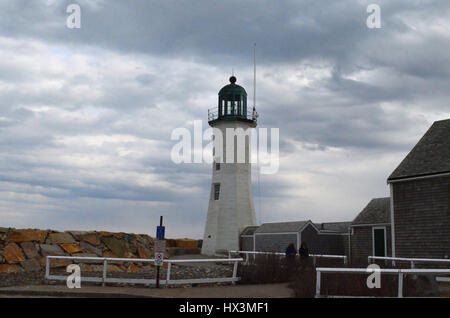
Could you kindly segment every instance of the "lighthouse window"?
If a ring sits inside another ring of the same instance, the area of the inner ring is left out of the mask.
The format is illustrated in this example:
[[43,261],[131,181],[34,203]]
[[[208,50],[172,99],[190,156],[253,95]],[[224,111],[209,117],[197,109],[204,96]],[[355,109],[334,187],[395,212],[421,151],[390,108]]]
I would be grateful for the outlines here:
[[219,200],[220,186],[220,184],[214,184],[214,200]]

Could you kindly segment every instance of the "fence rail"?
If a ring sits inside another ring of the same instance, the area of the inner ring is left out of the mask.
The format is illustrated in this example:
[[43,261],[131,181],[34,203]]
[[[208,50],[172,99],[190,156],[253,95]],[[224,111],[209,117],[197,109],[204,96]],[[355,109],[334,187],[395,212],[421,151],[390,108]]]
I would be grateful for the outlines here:
[[450,264],[450,259],[437,259],[417,258],[411,258],[391,257],[372,256],[368,256],[368,261],[369,265],[373,260],[390,260],[394,262],[397,261],[403,261],[410,262],[411,266],[411,270],[415,268],[414,264],[417,263],[446,263]]
[[[375,271],[381,273],[393,275],[398,275],[398,293],[397,297],[403,297],[403,279],[404,275],[417,274],[428,274],[426,275],[432,274],[436,275],[443,274],[450,274],[450,269],[376,269]],[[364,274],[371,273],[374,271],[366,268],[316,268],[316,291],[315,298],[321,297],[321,273],[357,273]],[[335,296],[328,296],[331,297],[337,297]]]
[[[285,256],[285,253],[277,252],[273,252],[251,251],[229,251],[228,253],[228,257],[231,258],[232,254],[246,254],[245,260],[244,264],[248,264],[249,260],[249,255],[252,255],[253,259],[254,260],[257,254],[266,255],[274,255]],[[316,254],[309,254],[309,256],[313,258],[313,263],[315,267],[316,263],[316,259],[319,258],[329,258],[342,259],[345,265],[347,264],[347,256],[345,255],[338,255]]]
[[[164,285],[179,284],[195,284],[206,283],[229,282],[233,284],[240,279],[237,274],[238,263],[244,260],[241,258],[223,258],[221,259],[198,259],[176,260],[164,260],[163,262],[168,264],[167,269],[166,280],[161,280],[160,284]],[[57,275],[50,275],[50,261],[53,259],[64,259],[73,260],[92,261],[103,262],[103,273],[102,277],[81,277],[81,281],[90,282],[100,282],[104,287],[106,283],[126,283],[150,285],[156,284],[156,279],[143,279],[121,278],[107,277],[107,270],[108,262],[115,262],[119,261],[128,262],[153,263],[154,259],[122,258],[87,257],[63,256],[46,256],[46,263],[45,280],[67,280],[67,276]],[[209,262],[233,263],[233,277],[206,278],[194,279],[180,279],[174,280],[170,279],[172,264],[181,263],[200,263],[203,262],[211,263]]]

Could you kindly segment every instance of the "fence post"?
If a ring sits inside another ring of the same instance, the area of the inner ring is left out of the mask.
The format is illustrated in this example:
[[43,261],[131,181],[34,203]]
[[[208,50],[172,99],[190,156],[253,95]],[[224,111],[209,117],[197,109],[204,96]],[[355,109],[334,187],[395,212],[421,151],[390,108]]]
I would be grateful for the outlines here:
[[231,251],[228,251],[228,257],[230,260],[231,256]]
[[[234,261],[233,274],[233,278],[234,280],[237,276],[237,271],[238,261]],[[235,285],[235,280],[234,281],[233,279],[232,284]]]
[[344,255],[344,265],[347,265],[348,263],[347,257],[348,256]]
[[403,297],[403,274],[400,269],[398,277],[398,297],[401,298]]
[[50,270],[50,260],[48,256],[46,256],[46,265],[45,278],[48,279]]
[[169,284],[171,271],[171,262],[168,262],[168,265],[166,277],[166,287]]
[[414,261],[411,261],[411,269],[414,269]]
[[103,288],[105,286],[107,273],[107,260],[105,257],[103,264],[103,269],[102,284]]
[[321,283],[321,274],[320,270],[317,270],[316,268],[316,293],[315,297],[317,298],[320,297]]

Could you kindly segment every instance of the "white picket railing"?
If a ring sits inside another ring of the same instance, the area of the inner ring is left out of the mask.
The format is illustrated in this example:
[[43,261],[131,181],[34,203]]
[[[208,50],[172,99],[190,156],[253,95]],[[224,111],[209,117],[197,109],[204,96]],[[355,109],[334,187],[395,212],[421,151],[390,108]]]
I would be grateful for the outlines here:
[[[160,284],[170,285],[173,284],[192,284],[226,282],[230,282],[233,284],[240,279],[237,275],[238,263],[244,260],[241,258],[223,258],[221,259],[194,259],[172,260],[165,259],[164,262],[168,264],[167,269],[166,279],[160,281]],[[67,276],[55,275],[50,275],[50,263],[51,259],[60,259],[88,261],[101,262],[103,263],[103,273],[102,277],[81,277],[81,281],[102,283],[103,287],[107,283],[126,283],[150,285],[156,284],[156,279],[140,279],[107,277],[107,270],[108,262],[129,262],[150,263],[154,263],[154,259],[122,258],[87,257],[63,256],[46,256],[46,263],[45,280],[67,280]],[[201,262],[212,263],[210,262],[234,263],[233,272],[233,277],[206,278],[194,279],[180,279],[174,280],[170,279],[172,264],[181,263],[203,263]]]
[[[397,297],[403,297],[403,276],[411,274],[436,275],[443,275],[450,274],[450,269],[376,269],[375,271],[381,273],[394,275],[398,275],[398,293]],[[375,272],[367,268],[316,268],[316,290],[315,297],[321,297],[321,273],[352,273],[369,274]],[[336,297],[334,296],[326,296],[329,297]]]
[[372,256],[368,256],[368,261],[369,265],[373,260],[390,260],[394,262],[397,261],[403,261],[410,262],[411,268],[411,270],[415,268],[414,264],[417,263],[448,263],[450,266],[450,259],[437,259],[417,258],[411,258],[391,257]]
[[[277,252],[272,252],[250,251],[229,251],[228,253],[228,257],[231,258],[233,253],[234,254],[246,254],[245,260],[244,264],[248,264],[249,260],[249,255],[252,255],[253,259],[254,260],[257,254],[265,255],[272,255],[285,256],[285,253]],[[319,258],[334,258],[343,259],[344,265],[347,264],[347,256],[345,255],[338,255],[316,254],[309,254],[309,256],[313,258],[313,263],[315,267],[316,263],[316,259]]]

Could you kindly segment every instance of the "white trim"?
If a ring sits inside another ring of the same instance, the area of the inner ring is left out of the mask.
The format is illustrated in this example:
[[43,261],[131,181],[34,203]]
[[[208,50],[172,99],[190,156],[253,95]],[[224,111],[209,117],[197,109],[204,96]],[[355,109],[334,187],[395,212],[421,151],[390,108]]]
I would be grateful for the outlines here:
[[350,233],[348,232],[319,232],[316,234],[321,235],[347,235]]
[[241,235],[241,237],[252,237],[253,239],[253,235]]
[[390,232],[391,238],[391,256],[394,257],[396,256],[395,245],[395,237],[394,214],[395,216],[394,209],[394,203],[393,186],[394,185],[390,184],[390,206],[391,212],[390,210],[391,216],[391,234]]
[[256,233],[253,235],[276,235],[291,234],[291,235],[293,234],[297,234],[300,232],[269,232],[271,233],[267,232],[263,232],[265,233]]
[[385,226],[379,226],[377,227],[372,227],[372,256],[376,256],[375,253],[375,239],[374,234],[375,230],[382,229],[384,230],[384,255],[385,253],[384,257],[388,256],[387,255],[387,245],[386,234],[387,230]]
[[350,225],[350,227],[365,227],[382,226],[388,226],[392,224],[388,222],[383,222],[385,223],[381,223],[365,224],[360,224]]
[[398,179],[390,180],[388,178],[387,183],[390,184],[399,182],[403,182],[417,180],[433,178],[437,177],[450,176],[450,172],[445,172],[447,173],[441,173],[430,175],[421,176],[415,177],[406,177]]
[[393,257],[388,257],[372,256],[368,256],[368,261],[370,261],[372,259],[392,260],[406,261],[411,262],[411,261],[416,262],[450,262],[450,259],[444,259],[424,258],[413,258]]

